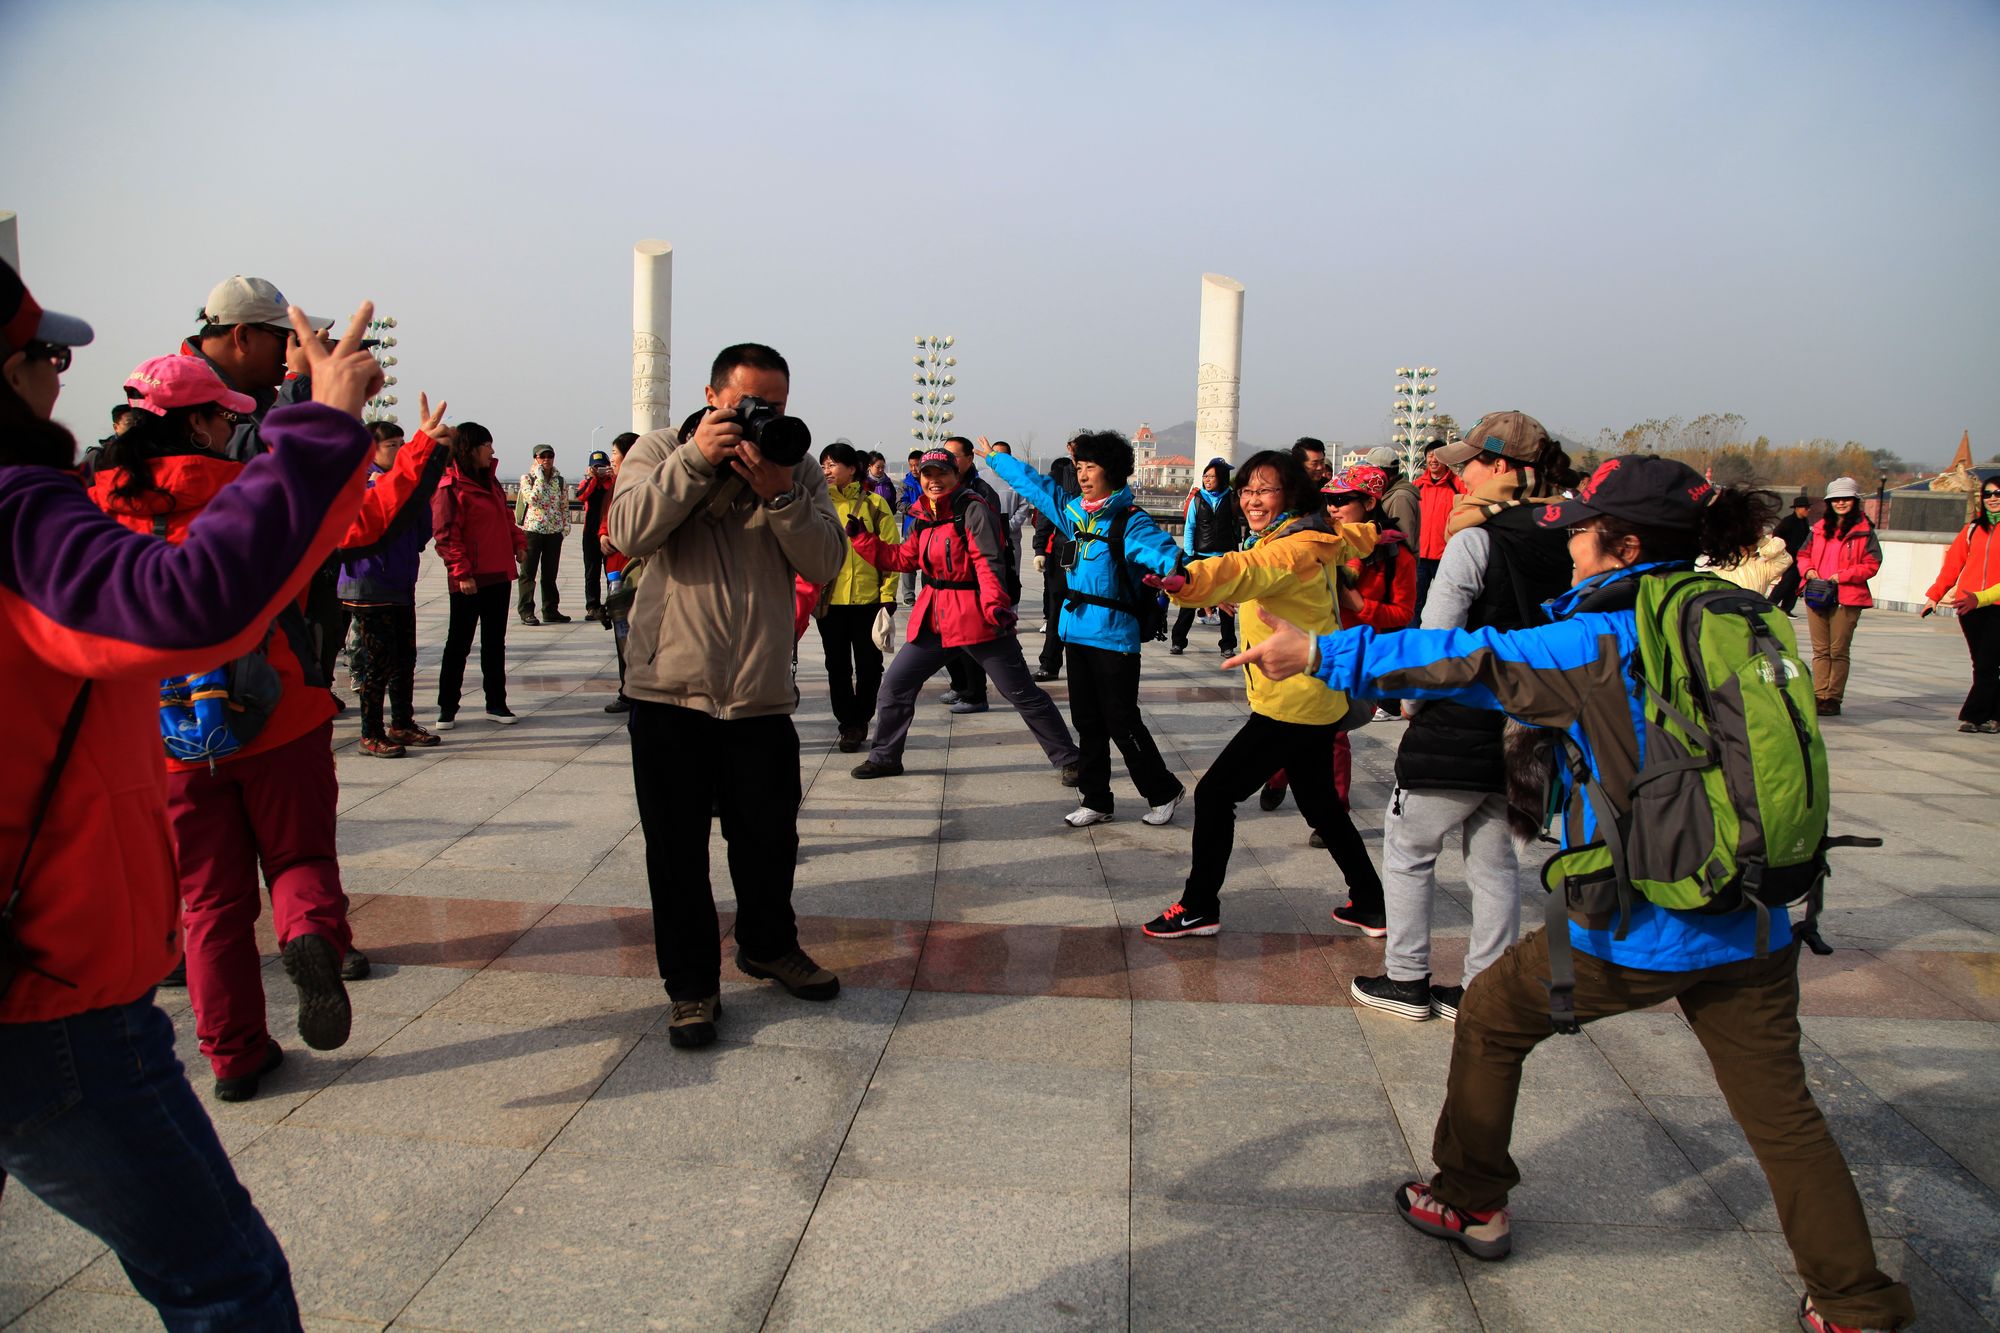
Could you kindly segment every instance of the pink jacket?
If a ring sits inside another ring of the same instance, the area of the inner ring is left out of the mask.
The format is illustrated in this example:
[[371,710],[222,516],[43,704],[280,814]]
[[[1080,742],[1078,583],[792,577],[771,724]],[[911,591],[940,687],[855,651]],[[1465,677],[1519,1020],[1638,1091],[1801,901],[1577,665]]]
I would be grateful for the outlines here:
[[1844,607],[1872,607],[1873,601],[1867,584],[1881,567],[1882,555],[1873,525],[1866,516],[1857,516],[1855,523],[1843,536],[1829,536],[1825,521],[1813,524],[1807,541],[1795,560],[1801,576],[1833,579],[1838,585],[1838,603]]

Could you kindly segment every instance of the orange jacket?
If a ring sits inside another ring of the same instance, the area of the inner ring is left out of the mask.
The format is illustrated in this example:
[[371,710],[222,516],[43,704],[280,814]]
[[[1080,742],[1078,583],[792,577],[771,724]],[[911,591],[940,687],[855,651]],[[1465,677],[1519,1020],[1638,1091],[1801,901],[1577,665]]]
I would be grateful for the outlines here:
[[1947,552],[1940,575],[1927,592],[1929,601],[1942,603],[1957,590],[1974,594],[1982,607],[2000,604],[2000,542],[1995,542],[1993,528],[1974,522],[1961,530]]

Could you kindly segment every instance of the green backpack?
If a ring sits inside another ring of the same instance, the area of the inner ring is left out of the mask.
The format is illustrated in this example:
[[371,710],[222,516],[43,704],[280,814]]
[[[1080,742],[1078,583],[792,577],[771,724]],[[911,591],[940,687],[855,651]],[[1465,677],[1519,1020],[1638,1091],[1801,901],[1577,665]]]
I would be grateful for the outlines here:
[[1817,724],[1810,670],[1799,660],[1789,618],[1760,596],[1704,570],[1641,576],[1635,608],[1644,704],[1644,763],[1632,781],[1622,816],[1571,745],[1570,768],[1593,807],[1599,840],[1552,857],[1544,869],[1552,963],[1552,1010],[1559,1031],[1577,1031],[1568,991],[1574,986],[1565,919],[1569,910],[1618,913],[1617,939],[1625,936],[1634,893],[1664,908],[1712,913],[1755,911],[1757,957],[1767,953],[1770,910],[1804,902],[1807,914],[1797,933],[1816,954],[1831,953],[1817,930],[1830,847],[1882,845],[1880,839],[1827,836],[1830,797],[1827,758]]

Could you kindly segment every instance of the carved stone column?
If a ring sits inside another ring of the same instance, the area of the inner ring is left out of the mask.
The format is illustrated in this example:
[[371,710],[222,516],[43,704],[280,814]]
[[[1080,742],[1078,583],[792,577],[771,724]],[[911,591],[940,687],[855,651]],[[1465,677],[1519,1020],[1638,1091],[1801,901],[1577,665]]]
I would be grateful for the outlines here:
[[1210,458],[1220,457],[1236,464],[1244,285],[1220,274],[1208,273],[1202,276],[1198,361],[1195,467],[1204,467]]
[[670,382],[672,246],[664,240],[644,240],[634,247],[633,313],[632,430],[641,434],[675,425],[670,406]]

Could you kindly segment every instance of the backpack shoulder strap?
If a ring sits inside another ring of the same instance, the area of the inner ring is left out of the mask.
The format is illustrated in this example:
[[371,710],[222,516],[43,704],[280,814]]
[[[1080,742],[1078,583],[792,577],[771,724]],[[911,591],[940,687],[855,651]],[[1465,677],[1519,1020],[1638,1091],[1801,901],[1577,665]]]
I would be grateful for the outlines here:
[[61,777],[71,757],[94,681],[85,678],[66,717],[50,767],[39,790],[21,856],[14,874],[8,898],[0,911],[0,917],[11,917],[24,888],[26,870]]

